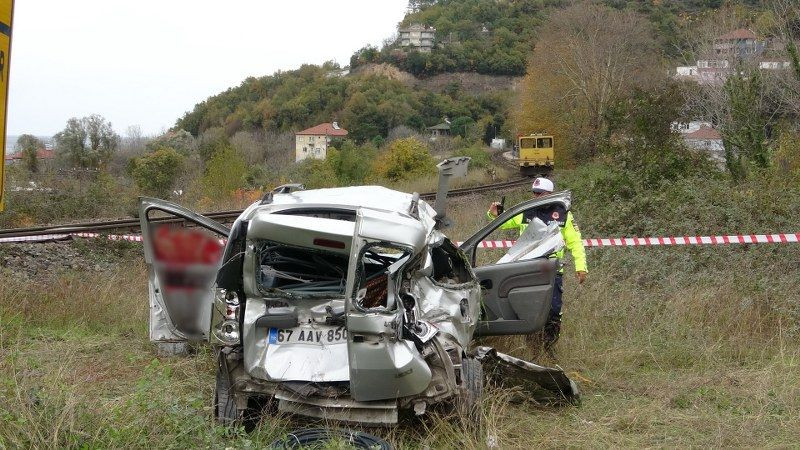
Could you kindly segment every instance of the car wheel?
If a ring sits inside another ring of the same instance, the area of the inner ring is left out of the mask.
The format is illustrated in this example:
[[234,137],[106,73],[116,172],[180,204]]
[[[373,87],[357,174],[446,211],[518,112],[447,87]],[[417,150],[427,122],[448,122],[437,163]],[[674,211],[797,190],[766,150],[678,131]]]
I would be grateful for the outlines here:
[[476,358],[462,358],[461,369],[461,384],[462,390],[458,406],[459,412],[463,417],[468,419],[471,423],[479,425],[482,416],[481,411],[481,404],[483,393],[484,381],[484,377],[482,365]]
[[220,355],[220,359],[217,365],[215,389],[214,390],[214,404],[213,406],[215,418],[219,424],[229,426],[233,426],[241,423],[242,412],[236,408],[235,394],[231,385],[229,372],[227,370],[227,366],[224,362],[224,355]]

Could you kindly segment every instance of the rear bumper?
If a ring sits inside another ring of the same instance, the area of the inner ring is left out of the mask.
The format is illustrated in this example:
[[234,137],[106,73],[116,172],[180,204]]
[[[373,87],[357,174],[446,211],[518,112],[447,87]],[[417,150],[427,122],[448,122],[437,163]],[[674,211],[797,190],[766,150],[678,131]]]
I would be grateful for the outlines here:
[[329,420],[380,426],[390,426],[398,423],[398,406],[396,401],[382,401],[360,402],[344,397],[335,398],[303,397],[282,391],[278,391],[275,396],[278,401],[278,411]]

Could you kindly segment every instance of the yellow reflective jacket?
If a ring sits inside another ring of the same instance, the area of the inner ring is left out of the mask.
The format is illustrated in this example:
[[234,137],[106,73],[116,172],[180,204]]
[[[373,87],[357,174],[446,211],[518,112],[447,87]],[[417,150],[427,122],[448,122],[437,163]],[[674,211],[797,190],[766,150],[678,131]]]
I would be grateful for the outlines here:
[[[565,224],[561,229],[562,236],[565,242],[565,246],[571,253],[575,266],[576,272],[581,271],[588,272],[587,267],[585,250],[579,228],[574,223],[572,212],[568,212]],[[515,216],[501,225],[499,229],[517,229],[520,236],[524,232],[528,225],[523,219],[523,213]],[[551,256],[563,261],[565,253],[563,248]],[[487,210],[487,216],[489,220],[493,220],[497,217]],[[563,273],[563,267],[560,271]]]

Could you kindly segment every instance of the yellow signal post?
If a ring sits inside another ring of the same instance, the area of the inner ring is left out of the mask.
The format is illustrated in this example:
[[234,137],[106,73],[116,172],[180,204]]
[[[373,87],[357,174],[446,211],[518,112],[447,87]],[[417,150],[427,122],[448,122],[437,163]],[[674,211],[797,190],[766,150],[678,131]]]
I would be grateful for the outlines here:
[[3,157],[0,161],[0,211],[4,211],[5,193],[5,176],[4,169],[5,161],[6,131],[8,96],[9,74],[11,43],[13,10],[14,0],[0,0],[0,145]]

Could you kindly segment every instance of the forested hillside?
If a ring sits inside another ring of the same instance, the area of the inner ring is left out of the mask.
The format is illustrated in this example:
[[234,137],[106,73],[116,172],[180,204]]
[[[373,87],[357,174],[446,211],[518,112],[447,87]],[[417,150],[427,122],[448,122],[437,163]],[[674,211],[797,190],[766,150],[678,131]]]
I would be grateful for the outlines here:
[[[238,86],[216,95],[197,105],[176,123],[176,129],[184,129],[196,136],[211,128],[222,128],[229,137],[239,131],[291,131],[337,119],[357,142],[386,137],[391,129],[402,125],[419,132],[442,121],[445,117],[469,124],[456,131],[463,135],[476,123],[471,132],[478,137],[513,134],[507,125],[509,94],[495,92],[473,95],[461,90],[459,81],[436,93],[378,75],[349,75],[333,62],[320,65],[305,65],[298,69],[245,80]],[[351,59],[351,70],[371,63],[388,63],[422,78],[437,74],[457,72],[520,76],[525,74],[539,32],[551,13],[575,2],[567,0],[431,0],[410,2],[412,12],[403,19],[401,26],[417,23],[435,27],[437,44],[430,54],[402,50],[394,39],[381,49],[369,47],[357,51]],[[664,57],[676,56],[683,49],[688,26],[706,11],[719,7],[723,0],[685,0],[663,1],[602,0],[605,4],[618,9],[635,10],[652,23],[652,36]],[[729,1],[746,9],[761,2],[753,0]]]
[[[367,63],[382,62],[390,63],[417,76],[428,76],[440,73],[468,71],[488,74],[521,76],[525,74],[527,61],[537,37],[539,27],[547,23],[549,14],[552,10],[572,5],[574,0],[423,0],[410,3],[415,11],[405,17],[400,25],[422,24],[436,29],[436,45],[430,54],[403,50],[395,40],[382,48],[364,47],[351,57],[351,67]],[[685,45],[690,26],[698,16],[709,10],[719,8],[723,3],[746,6],[759,6],[761,2],[757,0],[726,1],[718,0],[673,0],[667,1],[603,0],[598,2],[617,9],[631,9],[647,17],[653,25],[662,53],[668,57],[678,56]]]
[[491,123],[500,128],[506,104],[503,94],[488,93],[474,97],[462,92],[457,85],[440,93],[414,89],[398,81],[377,75],[342,76],[340,68],[331,62],[321,66],[305,65],[299,69],[257,78],[248,78],[239,86],[212,97],[198,105],[177,122],[176,128],[184,129],[196,136],[209,128],[222,127],[229,136],[240,130],[268,129],[281,131],[294,130],[337,119],[348,129],[350,137],[360,142],[379,136],[385,137],[392,128],[403,125],[415,130],[439,123],[446,117],[475,121],[485,120],[483,126]]

